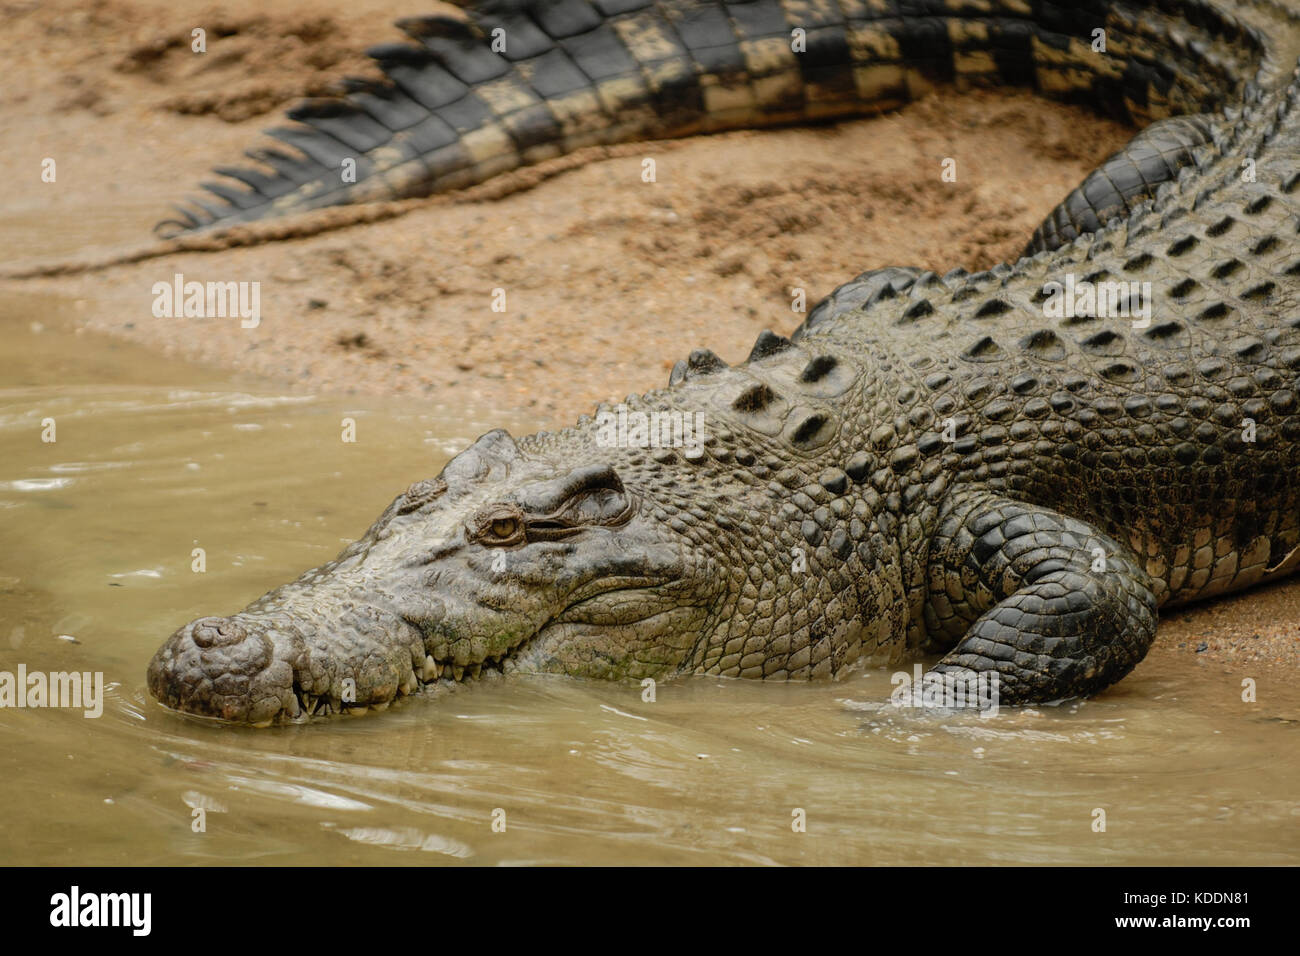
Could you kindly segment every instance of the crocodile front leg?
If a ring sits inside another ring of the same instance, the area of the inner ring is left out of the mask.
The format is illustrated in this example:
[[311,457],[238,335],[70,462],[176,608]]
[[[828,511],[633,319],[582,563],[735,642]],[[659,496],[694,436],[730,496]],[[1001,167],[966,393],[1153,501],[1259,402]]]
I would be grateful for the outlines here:
[[1156,634],[1157,603],[1151,579],[1126,547],[1082,521],[990,493],[974,493],[955,500],[941,517],[930,555],[927,602],[924,611],[928,636],[942,647],[951,648],[934,669],[941,674],[998,673],[1000,704],[1017,704],[1052,701],[1091,695],[1121,679],[1144,657]]

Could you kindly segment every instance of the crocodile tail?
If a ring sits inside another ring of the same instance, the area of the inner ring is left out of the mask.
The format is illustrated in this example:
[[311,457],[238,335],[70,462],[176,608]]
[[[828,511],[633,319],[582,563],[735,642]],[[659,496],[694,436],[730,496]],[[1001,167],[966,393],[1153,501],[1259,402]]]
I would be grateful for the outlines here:
[[[892,85],[867,76],[868,90],[855,83],[847,24],[841,11],[800,10],[797,24],[779,0],[735,3],[635,0],[482,0],[462,10],[464,16],[428,15],[397,22],[411,42],[387,44],[368,51],[383,73],[382,80],[348,79],[340,96],[305,101],[287,113],[293,123],[268,132],[279,143],[247,152],[256,166],[216,168],[220,180],[201,184],[208,192],[154,227],[164,237],[333,205],[415,197],[476,184],[506,171],[591,146],[861,113],[865,105],[899,106],[908,96],[905,82]],[[791,42],[795,26],[806,34],[802,42]]]
[[1046,218],[1033,234],[1023,253],[1026,257],[1059,248],[1083,234],[1098,231],[1110,221],[1128,215],[1144,202],[1154,197],[1159,186],[1176,178],[1180,170],[1195,162],[1197,147],[1212,142],[1215,120],[1212,115],[1166,117],[1146,128],[1089,174]]
[[[163,236],[226,226],[333,205],[410,198],[477,184],[506,171],[592,146],[851,116],[900,106],[942,82],[1031,86],[1048,95],[1087,100],[1143,123],[1171,114],[1203,112],[1209,105],[1201,76],[1206,69],[1232,72],[1251,40],[1236,23],[1216,18],[1198,42],[1173,44],[1166,62],[1150,65],[1130,56],[1120,73],[1079,39],[1100,21],[1122,34],[1137,27],[1090,1],[1073,10],[1050,3],[1028,18],[1024,0],[991,0],[969,5],[933,0],[896,5],[847,0],[831,3],[777,0],[475,0],[456,16],[435,14],[398,21],[410,40],[369,50],[383,78],[346,80],[339,96],[305,101],[288,112],[293,124],[268,131],[278,143],[246,153],[257,166],[217,168],[220,180],[202,184],[208,193],[154,227]],[[1181,39],[1187,21],[1153,9],[1146,27]]]

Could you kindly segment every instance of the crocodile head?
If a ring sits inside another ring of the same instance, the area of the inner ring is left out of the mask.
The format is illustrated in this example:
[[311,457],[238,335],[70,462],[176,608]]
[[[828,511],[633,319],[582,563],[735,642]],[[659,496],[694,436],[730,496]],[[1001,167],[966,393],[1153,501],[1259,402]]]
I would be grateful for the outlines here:
[[172,634],[148,668],[148,689],[164,705],[190,714],[256,724],[323,713],[384,708],[394,699],[435,681],[473,679],[487,671],[553,673],[606,678],[640,678],[674,671],[720,611],[718,575],[710,557],[654,512],[654,502],[597,455],[549,452],[545,441],[515,441],[501,430],[490,432],[448,463],[438,478],[417,482],[393,502],[368,532],[333,561],[266,595],[232,617],[197,619]]

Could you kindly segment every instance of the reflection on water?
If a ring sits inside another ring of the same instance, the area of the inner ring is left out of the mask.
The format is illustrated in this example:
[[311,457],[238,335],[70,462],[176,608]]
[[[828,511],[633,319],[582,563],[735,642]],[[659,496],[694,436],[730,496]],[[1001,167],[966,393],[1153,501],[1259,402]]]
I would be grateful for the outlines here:
[[[238,384],[116,344],[30,328],[32,310],[51,313],[56,302],[23,300],[0,310],[0,670],[103,671],[108,685],[101,719],[61,710],[0,710],[0,859],[12,863],[742,863],[1295,863],[1298,826],[1295,753],[1300,690],[1261,678],[1260,704],[1240,702],[1240,675],[1152,661],[1103,698],[1074,706],[1001,712],[996,717],[880,708],[892,689],[887,672],[870,671],[833,685],[770,685],[701,679],[661,683],[654,703],[644,702],[640,686],[550,678],[489,680],[430,699],[401,701],[385,714],[259,731],[217,726],[165,713],[144,692],[145,663],[171,629],[199,614],[231,612],[266,590],[333,556],[413,480],[434,474],[451,452],[502,421],[499,417],[417,403],[292,395]],[[340,441],[343,418],[357,421],[357,444]],[[56,421],[57,443],[40,441],[45,418]],[[194,549],[202,548],[207,571],[193,572]],[[1098,809],[1105,812],[1106,832],[1093,832]],[[807,832],[791,828],[801,810]]]

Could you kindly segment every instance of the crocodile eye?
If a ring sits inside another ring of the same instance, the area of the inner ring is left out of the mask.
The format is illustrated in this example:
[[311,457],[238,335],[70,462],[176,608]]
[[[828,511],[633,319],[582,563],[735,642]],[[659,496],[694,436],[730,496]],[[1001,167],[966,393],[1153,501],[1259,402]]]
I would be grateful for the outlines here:
[[521,524],[518,519],[511,517],[504,517],[493,520],[490,526],[490,531],[492,536],[502,540],[512,539],[518,534],[521,528]]
[[525,541],[525,526],[522,513],[518,509],[507,506],[496,506],[481,513],[467,528],[470,539],[489,546],[516,545]]

